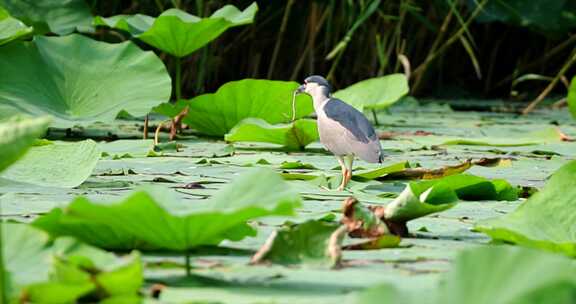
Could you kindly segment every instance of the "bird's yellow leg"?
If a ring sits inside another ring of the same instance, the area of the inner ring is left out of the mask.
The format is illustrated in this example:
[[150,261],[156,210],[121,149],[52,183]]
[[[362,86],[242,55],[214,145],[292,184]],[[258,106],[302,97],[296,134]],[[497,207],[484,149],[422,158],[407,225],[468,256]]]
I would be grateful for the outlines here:
[[341,156],[336,156],[337,159],[341,167],[342,176],[342,180],[340,185],[337,189],[338,191],[342,191],[347,183],[346,178],[347,180],[347,169],[344,158]]
[[344,159],[345,168],[345,172],[344,179],[343,188],[348,184],[351,179],[352,175],[352,170],[354,158],[354,155],[347,155]]
[[344,157],[338,156],[337,157],[337,158],[342,168],[342,180],[341,184],[338,188],[338,191],[343,191],[346,186],[351,179],[352,175],[352,164],[354,159],[354,155],[348,155]]

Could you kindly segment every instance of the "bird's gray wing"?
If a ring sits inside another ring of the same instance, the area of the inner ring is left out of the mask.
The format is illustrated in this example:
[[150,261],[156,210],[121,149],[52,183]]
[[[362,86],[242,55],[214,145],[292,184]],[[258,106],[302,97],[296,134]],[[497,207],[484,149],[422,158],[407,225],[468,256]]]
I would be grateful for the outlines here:
[[351,140],[355,140],[355,142],[347,142],[346,145],[359,157],[366,161],[375,163],[383,161],[383,155],[379,140],[371,124],[364,115],[353,107],[338,99],[332,98],[325,104],[323,109],[328,119],[335,121],[348,131]]
[[324,106],[324,111],[327,117],[336,121],[345,128],[359,141],[363,143],[367,143],[378,139],[378,138],[371,124],[363,114],[353,107],[346,103],[336,98],[330,98],[328,102]]

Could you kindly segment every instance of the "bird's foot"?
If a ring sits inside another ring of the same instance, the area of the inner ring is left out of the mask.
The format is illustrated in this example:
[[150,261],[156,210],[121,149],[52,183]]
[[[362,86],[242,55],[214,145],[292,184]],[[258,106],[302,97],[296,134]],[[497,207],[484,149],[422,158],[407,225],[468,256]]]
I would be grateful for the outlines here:
[[345,189],[345,187],[341,186],[337,187],[339,188],[333,189],[326,186],[320,186],[321,189],[328,191],[344,191]]

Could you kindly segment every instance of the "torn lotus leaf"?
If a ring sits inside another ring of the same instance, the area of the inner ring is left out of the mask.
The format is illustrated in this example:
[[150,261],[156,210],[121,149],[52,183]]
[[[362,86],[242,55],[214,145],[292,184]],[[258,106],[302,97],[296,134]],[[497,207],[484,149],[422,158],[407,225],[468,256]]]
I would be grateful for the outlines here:
[[474,166],[490,167],[505,166],[510,166],[511,162],[511,158],[483,158],[476,160],[468,159],[456,165],[442,166],[444,167],[429,169],[431,168],[414,167],[414,165],[407,162],[401,162],[384,167],[371,170],[367,170],[355,173],[353,178],[357,180],[405,180],[422,179],[426,180],[433,179],[437,179],[462,173]]
[[342,242],[347,229],[338,223],[334,222],[318,220],[311,220],[303,223],[283,227],[273,232],[262,247],[258,250],[251,260],[251,264],[262,264],[273,263],[286,265],[305,264],[319,266],[326,266],[332,268],[336,268],[340,266],[342,256],[341,251]]

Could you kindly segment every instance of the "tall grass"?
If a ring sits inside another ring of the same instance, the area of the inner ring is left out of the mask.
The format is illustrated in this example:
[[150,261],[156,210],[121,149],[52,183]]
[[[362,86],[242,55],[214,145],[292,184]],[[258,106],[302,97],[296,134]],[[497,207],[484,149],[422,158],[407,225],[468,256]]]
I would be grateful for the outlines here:
[[[476,0],[476,6],[471,6],[468,0],[348,0],[344,1],[328,0],[298,1],[260,0],[260,9],[254,25],[232,29],[203,50],[182,62],[182,96],[190,96],[205,91],[212,91],[226,81],[250,77],[295,80],[300,80],[310,74],[321,74],[329,77],[338,88],[366,78],[390,73],[405,72],[407,64],[413,68],[411,75],[412,93],[416,95],[436,96],[467,95],[510,98],[510,88],[514,79],[528,73],[554,77],[566,66],[576,42],[576,34],[547,35],[524,28],[498,23],[480,23],[476,20],[487,2],[496,0]],[[248,6],[253,0],[224,1],[176,0],[123,1],[117,0],[88,0],[95,14],[106,15],[141,13],[155,16],[165,9],[177,6],[191,13],[205,16],[227,3],[243,8]],[[529,97],[535,97],[550,84],[546,82],[528,82],[518,88],[527,92]],[[564,72],[573,73],[571,65]]]

